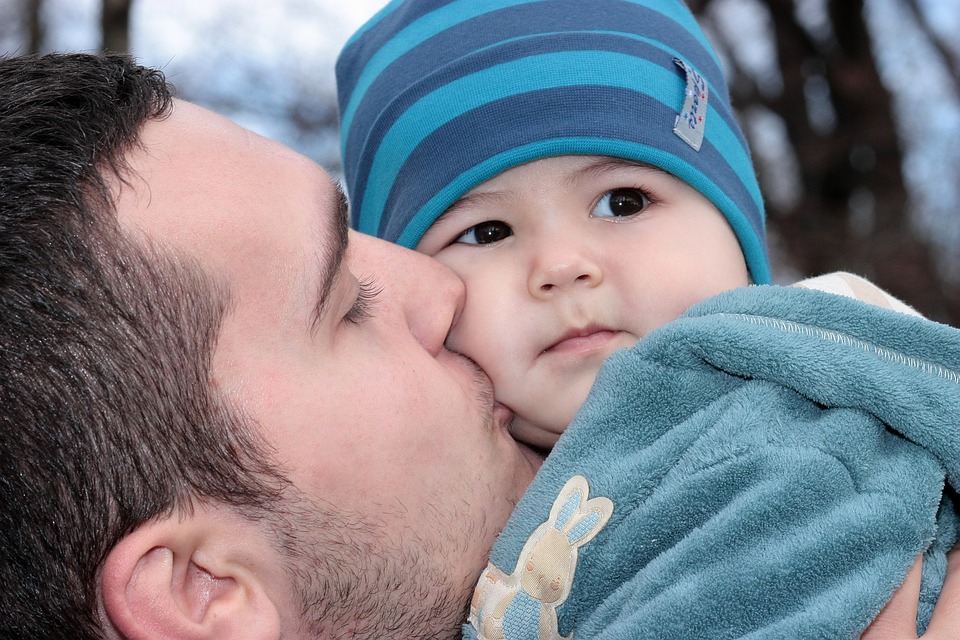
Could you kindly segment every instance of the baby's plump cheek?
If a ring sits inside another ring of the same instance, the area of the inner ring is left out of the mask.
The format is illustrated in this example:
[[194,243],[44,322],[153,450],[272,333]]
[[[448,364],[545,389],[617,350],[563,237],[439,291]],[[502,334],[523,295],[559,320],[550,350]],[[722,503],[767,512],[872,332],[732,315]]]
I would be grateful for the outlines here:
[[496,378],[494,382],[496,398],[516,412],[512,432],[517,439],[539,448],[549,449],[566,430],[588,395],[589,391],[596,376],[597,368],[590,367],[574,372],[564,371],[565,375],[560,375],[556,372],[534,367],[523,376],[516,378],[517,382],[509,385],[501,380],[499,388]]

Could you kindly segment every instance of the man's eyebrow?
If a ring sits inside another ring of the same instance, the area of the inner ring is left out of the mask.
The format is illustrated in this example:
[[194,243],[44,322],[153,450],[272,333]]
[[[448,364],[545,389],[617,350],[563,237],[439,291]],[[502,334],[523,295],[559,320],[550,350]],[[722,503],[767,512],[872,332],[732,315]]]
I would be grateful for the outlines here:
[[335,181],[334,186],[337,199],[337,213],[333,216],[322,216],[327,222],[321,230],[321,247],[318,253],[318,261],[320,265],[319,276],[319,286],[313,321],[314,328],[321,321],[328,310],[331,293],[341,275],[341,264],[348,245],[348,234],[349,222],[348,201],[340,183]]

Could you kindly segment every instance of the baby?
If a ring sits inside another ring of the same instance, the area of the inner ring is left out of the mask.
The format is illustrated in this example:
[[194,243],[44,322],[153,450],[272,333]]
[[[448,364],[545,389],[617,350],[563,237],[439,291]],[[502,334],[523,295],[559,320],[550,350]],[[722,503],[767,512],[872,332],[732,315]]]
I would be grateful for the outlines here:
[[[943,498],[944,475],[953,483],[960,473],[960,332],[910,315],[803,288],[745,286],[769,283],[762,201],[745,141],[732,111],[718,60],[684,4],[666,0],[406,0],[390,3],[349,41],[338,63],[345,178],[358,228],[435,256],[464,278],[468,298],[447,344],[472,358],[492,377],[498,400],[514,411],[516,437],[552,451],[491,553],[491,564],[481,577],[466,634],[482,637],[560,637],[576,628],[578,637],[732,637],[751,633],[787,637],[856,637],[897,588],[918,553],[926,552],[919,624],[925,625],[942,582],[945,553],[955,537],[952,505]],[[862,280],[838,274],[806,286],[836,289],[892,307],[903,306]]]
[[735,234],[718,209],[698,191],[668,173],[636,161],[606,156],[566,156],[539,159],[507,170],[470,191],[439,217],[418,243],[417,249],[439,259],[462,277],[468,292],[466,305],[449,338],[448,346],[471,357],[491,376],[498,400],[515,411],[514,430],[517,437],[539,447],[551,448],[585,400],[603,361],[616,350],[630,347],[655,328],[675,319],[693,304],[721,292],[749,284],[749,274]]

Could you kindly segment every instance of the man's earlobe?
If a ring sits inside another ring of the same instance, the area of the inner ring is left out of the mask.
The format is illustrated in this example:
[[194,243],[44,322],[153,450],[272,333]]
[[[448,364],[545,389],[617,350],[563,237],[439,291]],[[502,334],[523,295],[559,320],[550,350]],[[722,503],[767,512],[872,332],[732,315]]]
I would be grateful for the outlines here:
[[187,640],[209,640],[223,638],[241,638],[253,640],[274,640],[279,637],[280,624],[278,608],[271,598],[271,576],[250,565],[247,559],[267,556],[260,550],[243,546],[259,544],[262,538],[236,529],[253,526],[220,508],[199,507],[189,516],[174,515],[145,523],[118,543],[108,555],[101,580],[101,604],[105,624],[123,638],[157,638]]

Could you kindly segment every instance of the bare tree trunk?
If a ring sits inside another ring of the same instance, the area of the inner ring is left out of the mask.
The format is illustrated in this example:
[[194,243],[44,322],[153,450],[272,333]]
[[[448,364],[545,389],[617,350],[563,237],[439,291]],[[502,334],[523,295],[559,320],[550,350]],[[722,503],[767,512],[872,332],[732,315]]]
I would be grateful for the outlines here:
[[[909,218],[909,202],[902,172],[903,159],[893,113],[892,100],[879,75],[863,13],[863,0],[833,0],[828,4],[835,40],[826,51],[820,51],[822,62],[817,65],[826,80],[836,118],[835,130],[825,137],[801,130],[807,140],[792,140],[800,155],[807,192],[800,209],[785,217],[784,239],[809,273],[816,273],[843,268],[859,271],[893,293],[938,318],[957,322],[959,309],[938,274],[930,246],[915,232]],[[812,60],[794,60],[802,69],[816,63]],[[798,95],[796,104],[803,104],[803,95]],[[793,36],[801,29],[793,24]],[[786,28],[779,24],[778,35]]]
[[[782,94],[772,98],[760,94],[752,84],[733,79],[732,84],[738,109],[759,103],[782,117],[800,168],[803,192],[797,206],[788,211],[770,211],[769,220],[793,266],[807,276],[840,269],[859,272],[932,317],[955,324],[960,323],[960,297],[938,274],[930,245],[912,228],[909,211],[910,203],[902,171],[903,162],[891,96],[880,77],[863,13],[863,0],[829,0],[827,6],[833,33],[829,39],[814,39],[796,20],[793,0],[764,0],[772,19],[783,86]],[[818,99],[832,111],[833,121],[826,126],[811,121],[808,105],[813,84],[825,89]],[[704,8],[711,0],[699,0],[691,5]]]
[[[881,80],[871,48],[871,40],[863,15],[863,1],[832,0],[829,6],[840,49],[837,64],[828,61],[827,78],[837,106],[839,134],[848,141],[848,166],[858,173],[857,187],[872,195],[873,223],[869,235],[856,238],[857,260],[877,282],[898,296],[910,301],[927,313],[943,319],[950,315],[955,323],[959,318],[957,300],[952,300],[937,271],[932,249],[914,229],[909,217],[909,202],[902,172],[903,161],[890,94]],[[866,153],[866,157],[857,162],[857,155]]]
[[130,49],[129,43],[130,15],[133,0],[103,0],[102,5],[101,19],[102,39],[101,49],[106,52],[127,53]]
[[45,30],[42,16],[43,0],[25,0],[25,12],[27,31],[27,49],[28,53],[33,54],[39,53],[43,46],[45,38]]

